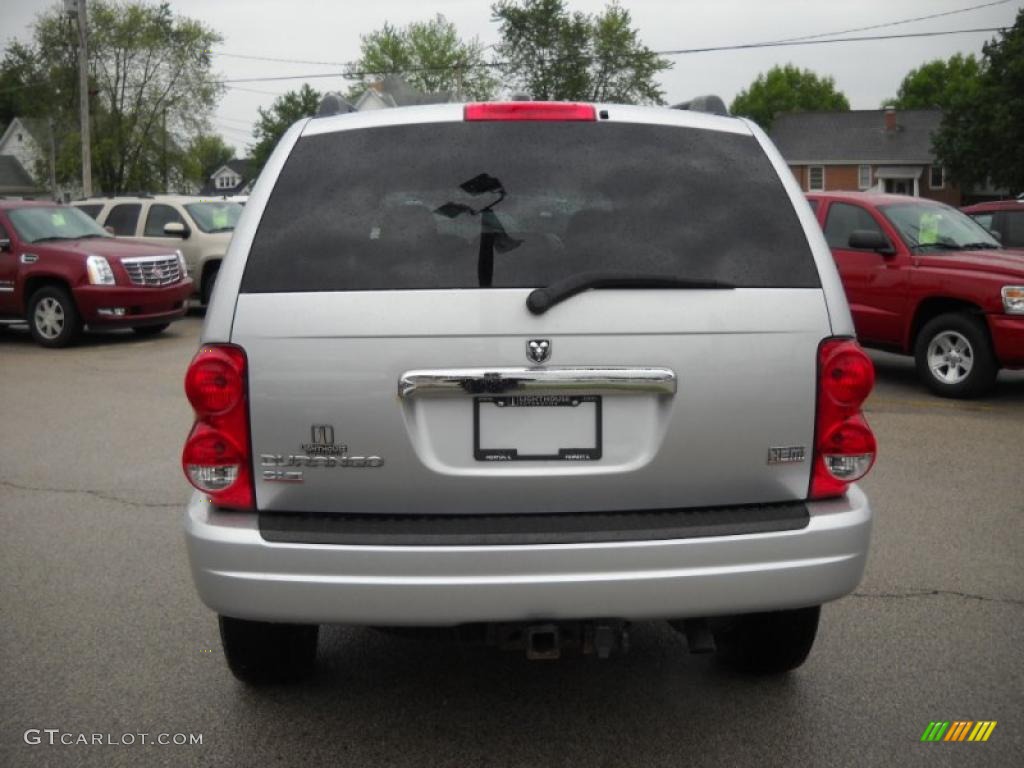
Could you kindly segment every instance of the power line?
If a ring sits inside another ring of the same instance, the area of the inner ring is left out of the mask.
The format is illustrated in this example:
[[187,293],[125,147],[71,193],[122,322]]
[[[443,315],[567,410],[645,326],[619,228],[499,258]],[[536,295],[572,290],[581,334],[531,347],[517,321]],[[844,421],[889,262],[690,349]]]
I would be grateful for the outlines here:
[[[693,49],[692,52],[702,52],[706,50],[729,50],[794,43],[822,38],[880,29],[955,15],[1006,4],[1014,0],[993,0],[993,1],[958,9],[848,29],[756,43],[705,49]],[[244,54],[221,51],[213,51],[214,55],[224,57],[248,60],[290,64],[303,64],[323,66],[353,67],[355,62],[347,62],[270,57],[251,54]],[[438,71],[450,69],[451,68],[415,68],[403,71]],[[366,74],[382,74],[377,72],[361,73],[352,71],[351,76],[362,76]],[[676,52],[668,51],[656,51],[655,54],[668,55]],[[503,66],[500,62],[477,66]]]
[[837,43],[872,41],[918,38],[942,36],[960,34],[1004,31],[1004,27],[980,28],[937,31],[930,32],[906,33],[891,35],[879,35],[839,38],[832,38],[824,40],[798,40],[696,48],[661,51],[654,52],[659,55],[679,55],[723,51],[778,47],[817,45]]
[[[820,39],[816,38],[846,33],[834,32],[776,41],[643,52],[633,55],[642,56],[650,55],[669,56],[766,48],[919,38],[1005,31],[1005,26],[980,28],[838,38]],[[354,78],[392,74],[390,71],[359,71],[348,70],[341,72],[315,73],[298,75],[240,78],[232,78],[211,81],[232,89],[265,95],[280,96],[284,94],[241,87],[236,83],[251,83],[328,78]],[[886,27],[1004,4],[1011,0],[996,1],[968,8],[851,30],[847,32]],[[406,67],[402,72],[443,72],[463,68],[502,68],[508,66],[508,62],[495,61],[460,67]],[[52,84],[54,80],[32,83],[0,89],[0,93],[4,93]],[[299,60],[277,59],[239,54],[229,54],[236,57],[272,61],[280,63],[315,63]],[[343,63],[321,62],[325,65],[351,66]],[[563,58],[578,60],[589,57],[572,56]]]
[[770,41],[775,43],[794,42],[824,37],[829,37],[884,28],[959,14],[990,7],[1007,4],[1012,0],[995,0],[995,1],[960,9],[899,20],[867,26],[836,31]]
[[248,88],[234,85],[226,85],[225,87],[231,90],[234,90],[263,95],[276,96],[281,96],[285,93]]
[[279,63],[288,63],[303,64],[323,66],[350,66],[352,62],[324,61],[297,59],[270,57],[246,54],[239,54],[220,51],[214,51],[212,55],[223,57]]
[[[985,28],[964,29],[887,35],[876,35],[840,38],[832,38],[824,40],[798,40],[754,43],[644,52],[635,55],[650,55],[669,56],[765,48],[801,46],[933,37],[959,34],[982,33],[1004,31],[1004,27],[989,27]],[[344,72],[316,73],[297,75],[226,79],[217,82],[224,84],[300,80],[327,78],[352,78],[379,75],[392,74],[388,71],[348,71]],[[450,71],[457,68],[448,66],[446,67],[416,67],[404,68],[402,72],[437,72]],[[472,68],[500,68],[509,66],[508,62],[494,61],[472,65]],[[581,57],[573,56],[573,61],[591,57]]]

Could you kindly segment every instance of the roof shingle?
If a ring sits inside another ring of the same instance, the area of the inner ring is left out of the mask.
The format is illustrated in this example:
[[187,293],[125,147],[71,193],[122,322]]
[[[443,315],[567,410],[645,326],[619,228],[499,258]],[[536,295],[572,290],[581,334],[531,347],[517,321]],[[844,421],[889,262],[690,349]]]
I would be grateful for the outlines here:
[[929,164],[933,160],[932,135],[939,127],[942,117],[941,110],[896,110],[897,130],[885,131],[885,110],[860,110],[841,112],[800,112],[780,114],[775,120],[769,135],[787,162],[793,164]]

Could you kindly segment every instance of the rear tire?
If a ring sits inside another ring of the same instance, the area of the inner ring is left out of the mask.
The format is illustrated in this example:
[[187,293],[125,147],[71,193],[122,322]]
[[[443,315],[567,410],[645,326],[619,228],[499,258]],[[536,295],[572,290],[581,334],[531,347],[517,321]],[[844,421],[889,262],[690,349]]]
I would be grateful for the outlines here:
[[801,666],[808,656],[815,640],[820,614],[820,605],[809,608],[743,615],[735,617],[714,633],[719,657],[724,664],[743,673],[762,675],[782,674]]
[[141,326],[136,326],[132,328],[134,333],[141,336],[152,336],[160,334],[170,326],[170,323],[162,323],[164,324]]
[[915,345],[915,361],[919,376],[928,388],[937,396],[953,398],[968,398],[980,396],[991,390],[995,384],[998,368],[984,321],[977,317],[962,313],[949,313],[934,318],[924,325],[917,337]]
[[57,285],[47,285],[36,291],[29,300],[26,318],[32,335],[35,341],[42,346],[52,348],[66,347],[75,343],[81,335],[82,321],[72,298],[67,289]]
[[308,676],[313,670],[317,651],[318,625],[304,625],[262,622],[219,616],[219,622],[222,645],[230,670],[239,681],[254,685],[294,682]]

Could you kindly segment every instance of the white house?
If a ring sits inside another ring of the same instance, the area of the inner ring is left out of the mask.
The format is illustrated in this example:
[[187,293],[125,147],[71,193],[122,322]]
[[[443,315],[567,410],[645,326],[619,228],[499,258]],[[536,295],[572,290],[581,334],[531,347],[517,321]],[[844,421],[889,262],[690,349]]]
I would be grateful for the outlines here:
[[247,159],[234,159],[219,168],[211,174],[206,183],[200,190],[199,194],[205,196],[226,196],[246,194],[252,186],[251,169],[251,162]]
[[0,179],[0,195],[31,195],[40,193],[46,185],[36,184],[37,171],[46,167],[47,156],[44,149],[48,144],[47,126],[44,120],[15,117],[0,136],[0,157],[5,157],[2,162],[4,179]]

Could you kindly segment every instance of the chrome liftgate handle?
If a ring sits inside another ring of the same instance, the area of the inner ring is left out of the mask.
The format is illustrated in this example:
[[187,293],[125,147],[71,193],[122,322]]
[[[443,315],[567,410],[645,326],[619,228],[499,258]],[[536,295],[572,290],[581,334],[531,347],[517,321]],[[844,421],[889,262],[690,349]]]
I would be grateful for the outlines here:
[[676,374],[670,369],[654,367],[552,367],[548,368],[509,367],[505,368],[475,368],[416,370],[408,371],[401,376],[398,383],[398,394],[401,399],[429,396],[468,394],[496,394],[567,390],[621,394],[650,393],[660,395],[675,395],[677,388]]

